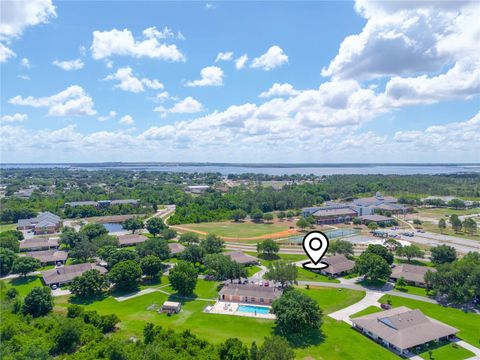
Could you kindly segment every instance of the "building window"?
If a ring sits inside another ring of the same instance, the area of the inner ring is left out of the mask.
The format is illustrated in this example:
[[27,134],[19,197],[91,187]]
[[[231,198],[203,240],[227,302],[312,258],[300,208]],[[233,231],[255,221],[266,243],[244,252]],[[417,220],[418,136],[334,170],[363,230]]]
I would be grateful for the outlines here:
[[263,303],[264,303],[264,298],[260,298],[260,302]]

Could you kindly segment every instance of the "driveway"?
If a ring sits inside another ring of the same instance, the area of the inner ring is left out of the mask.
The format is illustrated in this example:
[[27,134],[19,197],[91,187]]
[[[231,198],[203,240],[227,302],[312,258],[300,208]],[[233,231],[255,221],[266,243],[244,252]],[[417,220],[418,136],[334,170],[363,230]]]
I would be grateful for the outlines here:
[[378,300],[385,294],[378,292],[368,291],[363,299],[356,303],[350,306],[329,314],[328,316],[333,318],[339,320],[346,322],[351,325],[350,316],[360,311],[361,311],[370,306],[380,307]]

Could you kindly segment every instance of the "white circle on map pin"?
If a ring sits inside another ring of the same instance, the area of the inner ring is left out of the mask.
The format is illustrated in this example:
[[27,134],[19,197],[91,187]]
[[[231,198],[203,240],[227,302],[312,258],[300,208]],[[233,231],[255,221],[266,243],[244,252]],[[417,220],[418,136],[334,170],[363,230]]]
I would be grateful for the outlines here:
[[302,244],[305,252],[312,262],[303,263],[303,267],[311,269],[322,269],[328,267],[328,264],[320,262],[323,257],[328,249],[329,243],[327,236],[323,233],[318,231],[313,231],[305,235],[304,239]]

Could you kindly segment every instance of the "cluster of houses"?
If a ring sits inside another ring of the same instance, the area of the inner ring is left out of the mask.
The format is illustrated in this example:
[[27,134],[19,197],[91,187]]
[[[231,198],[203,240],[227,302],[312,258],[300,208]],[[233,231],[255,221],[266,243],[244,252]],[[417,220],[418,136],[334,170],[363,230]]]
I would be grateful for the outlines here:
[[125,205],[138,206],[139,202],[139,200],[133,199],[122,199],[120,200],[111,200],[89,201],[81,201],[69,202],[65,203],[65,206],[75,207],[82,206],[92,206],[98,208],[103,208],[111,206],[120,205]]
[[17,225],[17,230],[23,230],[32,231],[36,235],[49,234],[58,233],[62,225],[62,221],[60,217],[50,212],[41,212],[38,216],[34,218],[24,219],[19,219]]
[[391,218],[379,214],[379,213],[398,214],[403,214],[407,212],[408,208],[398,203],[396,198],[389,196],[382,196],[379,192],[375,196],[371,197],[356,199],[346,202],[328,202],[325,206],[317,207],[311,207],[302,209],[302,216],[313,216],[317,224],[332,224],[350,222],[355,218],[359,218],[364,223],[368,223],[372,222],[390,224]]

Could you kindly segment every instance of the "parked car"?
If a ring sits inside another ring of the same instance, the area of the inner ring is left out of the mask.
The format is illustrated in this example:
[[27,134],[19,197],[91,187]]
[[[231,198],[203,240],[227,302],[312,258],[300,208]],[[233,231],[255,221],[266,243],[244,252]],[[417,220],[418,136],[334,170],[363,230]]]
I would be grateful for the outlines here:
[[391,309],[391,306],[388,304],[381,304],[381,308],[385,310],[387,310]]
[[265,281],[264,285],[265,287],[269,287],[269,282],[267,281]]
[[51,287],[52,290],[56,290],[57,289],[57,285],[53,284]]
[[260,281],[259,284],[259,286],[263,286],[263,281]]

